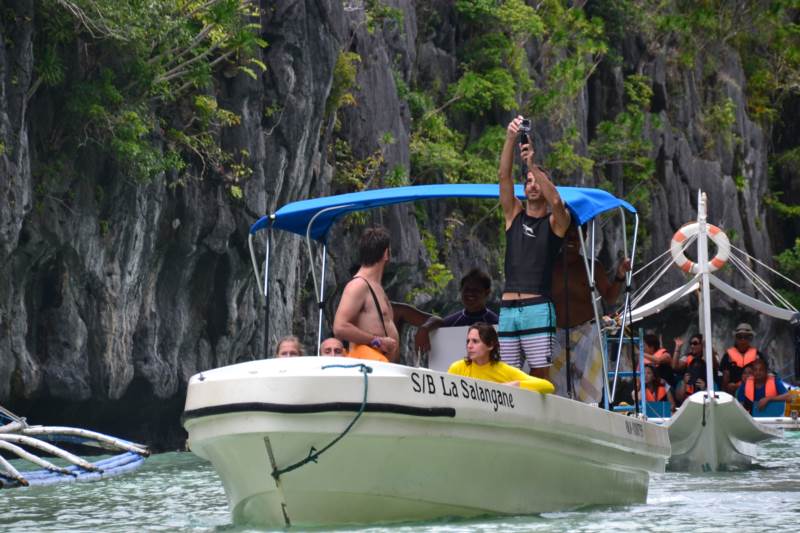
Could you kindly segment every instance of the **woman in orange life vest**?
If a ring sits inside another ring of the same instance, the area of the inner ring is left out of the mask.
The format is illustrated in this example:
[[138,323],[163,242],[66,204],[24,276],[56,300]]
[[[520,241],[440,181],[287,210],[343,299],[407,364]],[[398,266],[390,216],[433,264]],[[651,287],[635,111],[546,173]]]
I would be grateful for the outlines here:
[[769,402],[782,402],[790,399],[790,395],[780,379],[778,379],[773,375],[768,373],[768,368],[765,360],[756,358],[749,366],[753,368],[753,376],[743,380],[736,394],[738,401],[751,413],[753,405],[757,405],[759,410],[764,410]]
[[[685,356],[681,357],[681,349],[684,344],[683,340],[679,337],[674,339],[675,347],[672,363],[673,369],[676,373],[682,370],[688,369],[696,359],[700,359],[704,365],[703,348],[703,338],[702,334],[696,333],[690,337],[689,346]],[[718,356],[712,347],[714,374],[718,369]]]
[[657,376],[664,380],[671,385],[674,384],[674,375],[672,367],[672,356],[666,349],[662,347],[659,337],[652,333],[648,333],[643,336],[645,365],[653,365]]
[[[657,376],[655,367],[648,364],[645,367],[645,398],[647,402],[658,402],[667,401],[670,403],[671,411],[675,411],[675,402],[671,391],[665,381],[661,378]],[[639,388],[638,377],[637,379],[637,389]]]
[[766,360],[765,356],[758,349],[751,345],[754,334],[752,327],[747,323],[741,323],[736,328],[734,332],[735,338],[734,346],[728,348],[720,363],[720,369],[723,375],[722,382],[722,389],[726,392],[735,395],[741,383],[741,379],[742,369],[757,358]]

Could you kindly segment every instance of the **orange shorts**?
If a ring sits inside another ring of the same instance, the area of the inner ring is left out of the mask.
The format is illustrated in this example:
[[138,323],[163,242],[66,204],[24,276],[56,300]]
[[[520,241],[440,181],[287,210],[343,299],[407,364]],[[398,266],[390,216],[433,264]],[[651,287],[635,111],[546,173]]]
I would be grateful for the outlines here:
[[350,345],[350,349],[347,354],[347,357],[353,358],[388,362],[388,360],[384,355],[384,354],[368,345],[353,344]]

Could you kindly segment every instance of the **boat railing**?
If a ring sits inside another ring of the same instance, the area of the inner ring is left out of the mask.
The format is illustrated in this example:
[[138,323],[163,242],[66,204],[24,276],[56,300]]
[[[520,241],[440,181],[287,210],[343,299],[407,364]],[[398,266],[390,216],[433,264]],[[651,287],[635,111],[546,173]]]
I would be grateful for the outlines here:
[[[605,350],[604,357],[612,353],[616,354],[616,361],[607,361],[605,366],[609,369],[607,375],[612,384],[609,388],[611,395],[604,394],[604,406],[606,410],[610,409],[616,412],[632,412],[637,416],[646,415],[647,409],[644,374],[644,358],[640,355],[644,353],[643,339],[644,335],[643,330],[639,328],[636,336],[632,337],[623,332],[618,336],[605,332],[604,336]],[[637,388],[635,379],[632,392],[633,400],[633,405],[615,405],[617,386],[620,378],[634,378],[639,376],[639,384]],[[620,370],[620,359],[622,355],[622,348],[625,344],[631,348],[631,368],[636,367],[636,370]],[[635,360],[632,352],[634,344],[639,347],[639,355]],[[616,343],[618,349],[611,351],[611,343]]]

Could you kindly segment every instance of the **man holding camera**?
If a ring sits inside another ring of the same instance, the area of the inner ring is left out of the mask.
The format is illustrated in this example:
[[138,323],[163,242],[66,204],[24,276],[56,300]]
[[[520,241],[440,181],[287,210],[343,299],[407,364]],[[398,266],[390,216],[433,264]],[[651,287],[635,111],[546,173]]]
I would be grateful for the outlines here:
[[[509,123],[499,166],[500,199],[505,221],[506,249],[504,266],[505,274],[505,287],[502,296],[499,326],[500,356],[505,363],[521,368],[526,359],[533,376],[547,379],[551,363],[556,323],[554,306],[550,298],[553,264],[570,223],[570,215],[556,188],[545,171],[534,163],[534,152],[529,136],[531,122],[518,115]],[[525,167],[525,206],[515,195],[512,173],[515,147],[518,140]]]

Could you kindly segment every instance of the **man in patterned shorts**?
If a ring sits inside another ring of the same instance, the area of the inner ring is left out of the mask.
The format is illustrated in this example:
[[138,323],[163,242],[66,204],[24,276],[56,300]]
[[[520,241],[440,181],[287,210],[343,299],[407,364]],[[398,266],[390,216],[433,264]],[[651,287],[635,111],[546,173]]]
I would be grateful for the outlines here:
[[547,380],[552,359],[556,323],[554,306],[550,298],[553,265],[571,220],[570,215],[556,188],[545,171],[534,164],[534,151],[530,140],[525,137],[520,145],[521,155],[528,169],[525,179],[526,206],[514,195],[514,181],[512,175],[514,152],[523,118],[519,115],[509,123],[499,166],[500,200],[505,220],[506,247],[505,260],[505,287],[502,295],[499,325],[500,355],[503,361],[520,369],[526,360],[533,375]]

